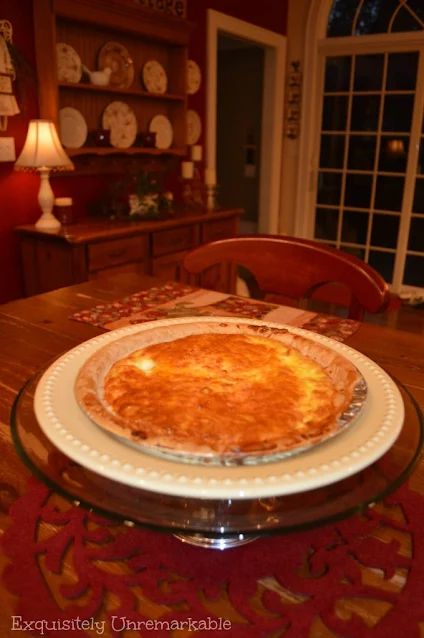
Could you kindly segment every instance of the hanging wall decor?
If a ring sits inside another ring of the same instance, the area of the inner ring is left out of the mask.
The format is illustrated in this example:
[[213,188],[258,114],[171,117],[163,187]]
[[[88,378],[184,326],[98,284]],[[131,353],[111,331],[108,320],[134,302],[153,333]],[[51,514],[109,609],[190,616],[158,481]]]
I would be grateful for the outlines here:
[[179,18],[186,18],[186,10],[187,0],[137,0],[140,4],[148,8],[151,8],[158,11],[161,11],[169,15],[172,15]]
[[12,24],[6,20],[0,20],[0,131],[5,131],[7,128],[8,117],[18,114],[20,110],[13,94],[12,81],[16,79],[15,70],[9,50],[9,45],[12,45],[13,33]]
[[300,131],[301,104],[302,88],[302,74],[300,71],[300,61],[295,61],[291,63],[292,70],[288,74],[286,108],[286,136],[290,139],[297,139],[299,135]]

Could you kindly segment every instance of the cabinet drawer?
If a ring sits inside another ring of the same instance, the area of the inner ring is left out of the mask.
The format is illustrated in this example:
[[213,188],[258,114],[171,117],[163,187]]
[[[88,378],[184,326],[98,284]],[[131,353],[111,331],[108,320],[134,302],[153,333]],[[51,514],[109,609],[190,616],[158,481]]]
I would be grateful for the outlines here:
[[167,230],[154,232],[152,238],[152,252],[154,257],[190,249],[198,244],[198,227],[194,225]]
[[133,237],[105,242],[89,245],[88,250],[88,257],[89,271],[91,272],[103,269],[110,268],[114,266],[131,262],[139,262],[143,260],[144,256],[144,237]]
[[156,277],[166,278],[174,281],[187,282],[188,277],[186,271],[183,269],[182,264],[183,259],[186,254],[186,251],[182,251],[171,255],[162,256],[152,260],[152,275]]
[[222,220],[217,220],[202,224],[202,243],[214,241],[221,239],[233,237],[236,235],[236,224],[234,219],[226,219]]

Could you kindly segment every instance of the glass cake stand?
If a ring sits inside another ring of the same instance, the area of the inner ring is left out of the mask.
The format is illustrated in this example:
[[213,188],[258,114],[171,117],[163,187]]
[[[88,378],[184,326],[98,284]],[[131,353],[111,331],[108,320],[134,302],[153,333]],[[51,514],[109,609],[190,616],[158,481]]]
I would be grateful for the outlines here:
[[35,476],[53,490],[78,505],[119,521],[142,526],[161,532],[172,533],[182,541],[205,547],[223,549],[247,543],[263,535],[292,533],[340,520],[365,510],[371,504],[382,499],[402,484],[410,474],[419,457],[423,442],[423,416],[417,403],[407,390],[397,381],[405,406],[405,421],[400,436],[392,447],[380,460],[357,474],[326,487],[287,496],[244,500],[216,500],[188,498],[164,495],[131,487],[103,477],[79,465],[60,452],[43,433],[34,414],[33,403],[35,390],[44,369],[27,382],[15,400],[11,414],[11,429],[13,441],[19,456]]

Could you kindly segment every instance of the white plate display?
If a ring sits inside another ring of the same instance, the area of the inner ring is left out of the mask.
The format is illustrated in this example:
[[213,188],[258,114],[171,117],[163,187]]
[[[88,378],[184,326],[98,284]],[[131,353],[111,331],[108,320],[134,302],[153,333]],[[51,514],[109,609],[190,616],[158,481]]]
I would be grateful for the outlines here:
[[128,104],[120,101],[114,101],[108,105],[104,111],[102,118],[102,123],[103,129],[111,131],[110,142],[116,148],[128,148],[132,146],[136,139],[138,128],[137,120],[134,112]]
[[[287,330],[322,344],[337,352],[353,363],[363,375],[368,386],[368,398],[364,409],[355,423],[342,434],[304,454],[263,466],[213,467],[182,464],[144,454],[138,449],[111,436],[89,419],[80,408],[74,394],[74,385],[81,366],[95,351],[120,338],[155,327],[215,320],[211,316],[179,319],[168,319],[124,328],[104,334],[76,347],[56,361],[43,375],[36,390],[34,402],[35,412],[41,428],[54,445],[70,458],[91,470],[115,481],[150,491],[186,497],[235,499],[268,497],[298,493],[331,484],[358,472],[378,459],[393,445],[403,427],[404,407],[399,390],[387,374],[369,359],[347,346],[326,337],[288,326]],[[252,325],[252,320],[225,317],[227,323]],[[254,324],[280,328],[285,326],[253,320]],[[219,324],[223,317],[215,317]]]
[[69,149],[82,147],[87,139],[88,129],[87,124],[82,114],[77,110],[71,107],[65,107],[59,111],[60,138],[64,147]]
[[197,144],[202,132],[202,125],[200,117],[195,110],[188,110],[187,115],[187,144],[191,146]]
[[164,150],[168,149],[172,146],[173,140],[173,128],[171,123],[167,117],[163,115],[158,115],[153,117],[149,125],[149,132],[156,132],[156,148]]
[[167,75],[162,65],[158,61],[151,60],[144,64],[142,72],[143,83],[148,92],[162,94],[166,93],[168,85],[168,80]]
[[80,82],[82,74],[82,66],[80,57],[73,47],[65,43],[61,42],[56,44],[56,53],[57,73],[58,81],[63,82],[76,83]]
[[187,64],[187,92],[189,95],[193,95],[197,93],[201,85],[202,77],[200,68],[197,63],[190,59]]

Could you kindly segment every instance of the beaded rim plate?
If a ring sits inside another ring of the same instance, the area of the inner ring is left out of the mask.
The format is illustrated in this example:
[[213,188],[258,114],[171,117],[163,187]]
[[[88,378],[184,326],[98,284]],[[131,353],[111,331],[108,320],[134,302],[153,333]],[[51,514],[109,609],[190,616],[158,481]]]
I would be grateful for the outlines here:
[[170,121],[166,116],[162,115],[158,115],[153,117],[149,125],[149,132],[156,133],[156,148],[160,149],[165,150],[169,149],[172,145],[173,141],[173,129],[172,125]]
[[197,144],[202,132],[202,123],[200,117],[196,111],[192,110],[187,110],[187,144],[191,146]]
[[[87,359],[99,349],[120,338],[156,327],[215,320],[211,316],[179,319],[167,319],[124,328],[101,335],[78,346],[58,359],[43,375],[35,393],[34,409],[41,428],[56,447],[70,458],[91,470],[115,481],[146,490],[179,496],[215,499],[229,499],[258,498],[298,493],[331,484],[360,471],[378,459],[393,445],[401,430],[404,418],[404,407],[400,392],[387,373],[369,359],[351,348],[326,337],[281,324],[226,317],[225,322],[230,323],[285,328],[291,332],[322,344],[337,352],[353,363],[364,377],[368,390],[366,405],[354,424],[343,433],[303,454],[265,465],[255,466],[223,467],[187,465],[145,454],[103,431],[87,417],[79,406],[74,393],[74,385],[80,369]],[[217,316],[216,321],[221,324],[222,318]]]
[[88,130],[87,124],[82,114],[76,109],[72,107],[65,107],[59,111],[60,137],[62,143],[65,148],[73,149],[74,148],[81,148],[84,144],[87,138]]
[[164,94],[167,92],[168,84],[168,79],[165,70],[161,64],[154,60],[150,60],[143,65],[142,76],[143,83],[147,91],[151,93]]
[[187,93],[190,95],[194,95],[199,91],[201,84],[202,78],[201,71],[199,66],[196,62],[192,60],[188,60],[187,65]]
[[56,46],[57,77],[59,82],[78,83],[80,82],[82,75],[82,66],[80,57],[73,47],[60,41]]

